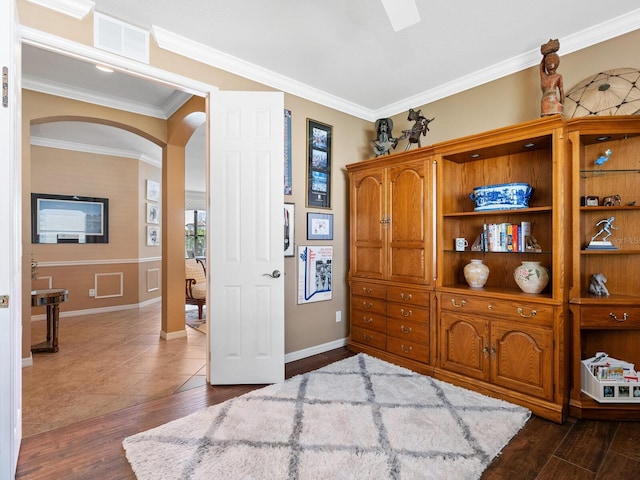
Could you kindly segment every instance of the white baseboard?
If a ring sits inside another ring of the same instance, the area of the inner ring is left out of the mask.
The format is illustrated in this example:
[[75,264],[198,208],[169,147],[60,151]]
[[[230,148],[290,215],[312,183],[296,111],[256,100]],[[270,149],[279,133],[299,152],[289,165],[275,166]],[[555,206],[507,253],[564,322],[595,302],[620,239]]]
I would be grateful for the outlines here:
[[29,354],[29,357],[26,358],[22,358],[22,368],[29,367],[33,366],[33,357],[31,351]]
[[[66,311],[59,311],[59,318],[64,318],[82,316],[103,313],[107,313],[127,310],[136,309],[151,305],[155,303],[161,302],[162,298],[158,297],[136,304],[118,305],[114,306],[80,310]],[[39,321],[46,320],[46,312],[45,314],[33,315],[31,317],[31,321]]]
[[184,330],[173,332],[169,332],[169,333],[162,331],[160,333],[160,337],[163,339],[167,340],[167,341],[185,337],[187,336],[187,332],[186,329]]
[[287,363],[309,357],[315,355],[323,353],[334,349],[342,347],[347,345],[348,338],[342,338],[334,341],[300,350],[286,354],[285,355],[285,363]]

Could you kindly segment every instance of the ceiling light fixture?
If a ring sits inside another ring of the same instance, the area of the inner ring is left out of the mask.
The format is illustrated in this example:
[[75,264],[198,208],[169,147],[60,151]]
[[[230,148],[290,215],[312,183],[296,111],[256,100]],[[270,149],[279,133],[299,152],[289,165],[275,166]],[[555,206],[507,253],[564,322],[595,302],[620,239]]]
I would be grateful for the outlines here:
[[533,143],[527,143],[522,146],[525,148],[532,148],[537,144]]
[[595,139],[600,142],[605,141],[611,139],[611,136],[605,135],[604,136],[600,136]]

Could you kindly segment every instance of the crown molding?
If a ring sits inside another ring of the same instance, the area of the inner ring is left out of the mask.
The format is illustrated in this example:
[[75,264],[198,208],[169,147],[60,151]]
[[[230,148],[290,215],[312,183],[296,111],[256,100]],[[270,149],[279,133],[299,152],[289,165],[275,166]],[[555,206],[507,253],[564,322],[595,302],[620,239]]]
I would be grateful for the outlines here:
[[27,0],[33,3],[55,11],[78,19],[82,19],[93,10],[95,6],[95,2],[88,0]]
[[[535,49],[511,58],[457,79],[453,81],[386,106],[373,112],[373,119],[389,117],[420,105],[424,105],[515,73],[539,64],[540,60],[540,54],[539,49]],[[564,55],[572,53],[638,29],[640,24],[640,9],[638,9],[563,38],[561,44],[561,53]]]
[[161,159],[156,159],[144,154],[141,154],[137,152],[93,145],[35,136],[30,136],[30,145],[87,153],[119,157],[132,159],[149,164],[155,167],[161,168],[162,164]]
[[371,119],[371,110],[297,81],[272,71],[248,62],[156,26],[152,26],[152,35],[160,48],[228,72],[257,82],[287,93],[292,94],[330,108],[367,120]]

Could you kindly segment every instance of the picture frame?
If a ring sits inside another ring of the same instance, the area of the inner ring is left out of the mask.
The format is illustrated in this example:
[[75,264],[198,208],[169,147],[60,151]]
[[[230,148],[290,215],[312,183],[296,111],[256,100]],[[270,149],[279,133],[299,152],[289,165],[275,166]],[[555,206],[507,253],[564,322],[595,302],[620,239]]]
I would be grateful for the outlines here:
[[284,203],[284,257],[291,257],[295,256],[295,204],[291,203]]
[[105,198],[39,193],[31,193],[31,240],[33,244],[66,244],[71,243],[80,244],[109,243],[109,199]]
[[315,213],[307,212],[307,240],[333,240],[333,214]]
[[159,224],[159,216],[160,214],[159,209],[159,205],[151,203],[146,203],[146,222],[149,224]]
[[146,199],[152,201],[159,201],[160,197],[160,183],[152,180],[146,180]]
[[292,195],[292,167],[291,144],[291,128],[292,116],[291,111],[285,109],[284,112],[284,195]]
[[146,245],[149,246],[159,246],[161,237],[160,232],[160,226],[147,226]]
[[332,300],[332,268],[333,246],[298,246],[298,304],[303,304],[315,302]]
[[331,182],[332,160],[332,126],[321,123],[311,119],[307,119],[307,184],[306,207],[331,209]]

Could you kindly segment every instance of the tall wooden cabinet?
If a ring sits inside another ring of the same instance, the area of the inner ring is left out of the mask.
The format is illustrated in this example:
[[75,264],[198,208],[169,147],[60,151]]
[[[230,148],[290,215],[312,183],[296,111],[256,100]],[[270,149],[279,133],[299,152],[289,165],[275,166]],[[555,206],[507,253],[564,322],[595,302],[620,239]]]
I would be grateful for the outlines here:
[[395,362],[424,373],[431,373],[435,353],[432,347],[433,327],[431,318],[433,287],[433,233],[432,223],[433,201],[433,160],[430,149],[421,149],[379,158],[347,166],[350,182],[350,233],[351,237],[349,282],[351,290],[350,312],[351,332],[349,343],[351,350],[366,352]]
[[[568,212],[565,200],[569,191],[568,170],[563,139],[563,121],[558,117],[549,117],[440,144],[434,146],[437,169],[437,212],[436,216],[438,360],[435,373],[438,378],[528,407],[536,414],[562,423],[568,411],[568,340],[566,252],[568,241]],[[465,237],[471,246],[489,224],[519,225],[528,222],[541,250],[473,251],[468,248],[463,252],[454,249],[454,238]],[[527,208],[479,210],[469,196],[475,187],[520,182],[531,184],[534,191]],[[515,283],[513,272],[523,261],[540,261],[550,272],[550,282],[540,294],[523,293]],[[472,259],[480,259],[491,269],[487,282],[483,288],[469,288],[463,274],[464,267]]]
[[[595,352],[605,352],[615,358],[635,363],[636,369],[640,368],[640,284],[638,280],[640,269],[640,120],[639,116],[590,117],[568,121],[567,130],[573,159],[572,166],[573,190],[571,201],[573,213],[573,277],[570,300],[573,317],[572,348],[572,384],[570,410],[571,415],[579,418],[636,420],[640,418],[640,403],[599,403],[581,391],[580,361],[595,356]],[[617,249],[585,249],[600,228],[599,221],[615,217],[610,241]],[[589,293],[590,276],[598,273],[604,274],[609,295],[600,296]],[[604,197],[620,195],[620,203],[615,198],[610,206],[602,206]],[[608,149],[610,153],[608,161],[596,163],[596,159],[605,156]]]

